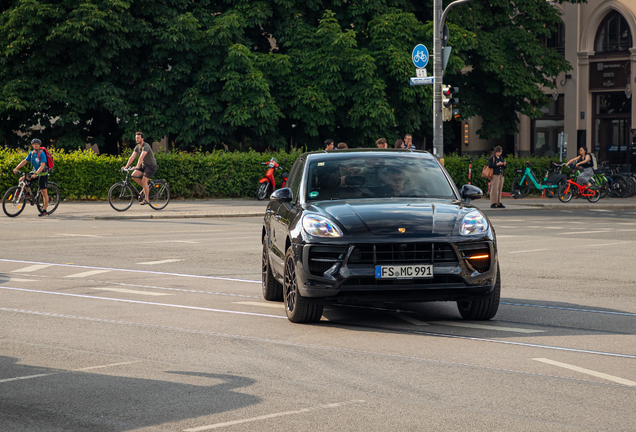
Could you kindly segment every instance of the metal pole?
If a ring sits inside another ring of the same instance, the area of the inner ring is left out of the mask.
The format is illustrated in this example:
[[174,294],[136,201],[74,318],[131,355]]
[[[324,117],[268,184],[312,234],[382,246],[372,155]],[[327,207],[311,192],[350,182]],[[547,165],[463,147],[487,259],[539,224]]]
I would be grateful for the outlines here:
[[438,158],[443,158],[443,131],[442,106],[442,48],[441,40],[443,24],[440,20],[442,12],[442,0],[434,0],[433,21],[434,26],[433,41],[433,73],[434,77],[433,88],[433,143],[434,155]]
[[448,5],[445,10],[442,10],[443,5],[441,0],[434,0],[433,21],[434,26],[433,45],[433,63],[434,67],[433,98],[433,145],[434,153],[437,158],[443,158],[443,129],[442,106],[443,68],[442,51],[442,40],[444,24],[447,15],[450,9],[454,6],[471,1],[472,0],[458,0]]

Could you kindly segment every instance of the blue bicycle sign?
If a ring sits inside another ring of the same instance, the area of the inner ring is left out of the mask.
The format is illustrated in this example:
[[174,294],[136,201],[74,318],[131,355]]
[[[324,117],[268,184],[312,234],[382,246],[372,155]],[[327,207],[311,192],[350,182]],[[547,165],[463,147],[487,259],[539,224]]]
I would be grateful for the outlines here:
[[419,44],[413,49],[412,57],[414,65],[418,68],[423,68],[427,65],[429,58],[429,54],[427,49],[423,44]]

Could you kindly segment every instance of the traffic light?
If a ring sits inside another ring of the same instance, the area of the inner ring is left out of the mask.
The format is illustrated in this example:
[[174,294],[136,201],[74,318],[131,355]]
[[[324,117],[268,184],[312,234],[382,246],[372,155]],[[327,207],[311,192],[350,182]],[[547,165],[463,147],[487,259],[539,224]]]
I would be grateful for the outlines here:
[[452,96],[459,92],[458,87],[443,86],[442,91],[442,111],[443,121],[449,121],[452,119],[457,119],[460,117],[459,110],[452,106],[459,104],[459,99]]

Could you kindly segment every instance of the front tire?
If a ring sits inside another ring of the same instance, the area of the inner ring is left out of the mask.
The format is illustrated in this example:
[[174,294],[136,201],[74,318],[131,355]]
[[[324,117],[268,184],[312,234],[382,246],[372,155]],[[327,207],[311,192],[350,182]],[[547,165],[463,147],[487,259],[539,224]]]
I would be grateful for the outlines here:
[[595,194],[592,196],[590,196],[586,197],[589,202],[594,203],[598,202],[600,199],[600,190],[597,188],[599,187],[592,186],[587,189],[591,191]]
[[272,273],[269,261],[267,246],[267,240],[266,237],[263,241],[262,270],[262,290],[264,299],[271,301],[283,301],[283,285],[278,282],[274,277]]
[[122,183],[117,183],[112,186],[111,187],[108,194],[109,203],[114,210],[121,212],[125,211],[130,208],[133,202],[133,194],[131,188],[126,183],[120,182]]
[[560,186],[558,191],[557,194],[558,197],[561,202],[567,203],[572,199],[573,195],[572,189],[568,183]]
[[[9,217],[16,217],[24,210],[26,202],[26,190],[22,190],[22,188],[18,186],[15,186],[8,189],[3,198],[2,206],[5,214]],[[23,195],[20,198],[20,193]]]
[[[47,214],[51,214],[56,210],[59,205],[60,201],[60,195],[59,188],[54,184],[49,182],[47,187],[47,191],[49,199],[47,210]],[[36,205],[41,214],[43,210],[43,198],[42,193],[40,193],[37,200]]]
[[156,183],[151,181],[149,184],[150,206],[152,208],[155,210],[161,210],[165,208],[168,204],[170,200],[170,194],[169,190],[168,185],[162,182]]
[[529,182],[527,178],[522,181],[522,177],[518,177],[513,180],[511,188],[511,193],[514,198],[524,198],[528,196],[530,192],[530,186]]
[[258,188],[257,186],[256,196],[258,200],[263,200],[267,197],[269,189],[270,184],[269,182],[265,182],[260,184],[259,184]]
[[465,319],[470,320],[490,320],[496,315],[500,301],[500,292],[501,284],[500,271],[498,266],[495,285],[492,293],[482,300],[474,301],[458,301],[457,304],[460,315]]
[[298,323],[312,323],[320,321],[323,310],[323,305],[309,303],[307,300],[300,295],[296,275],[296,267],[292,249],[290,246],[285,254],[284,279],[283,290],[286,314],[290,322]]

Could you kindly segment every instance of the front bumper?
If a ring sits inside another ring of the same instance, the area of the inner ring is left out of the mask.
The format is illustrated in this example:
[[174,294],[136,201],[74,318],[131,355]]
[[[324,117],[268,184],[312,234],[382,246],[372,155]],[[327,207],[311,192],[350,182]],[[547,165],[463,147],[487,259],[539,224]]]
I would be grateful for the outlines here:
[[[356,301],[393,301],[397,302],[420,301],[468,301],[477,300],[491,293],[496,282],[497,264],[496,250],[492,240],[456,243],[444,242],[415,242],[338,245],[332,243],[295,245],[296,272],[300,295],[318,303],[346,303]],[[375,279],[375,265],[404,265],[408,264],[432,264],[434,277],[425,279]],[[471,259],[472,256],[489,256],[488,261]]]

